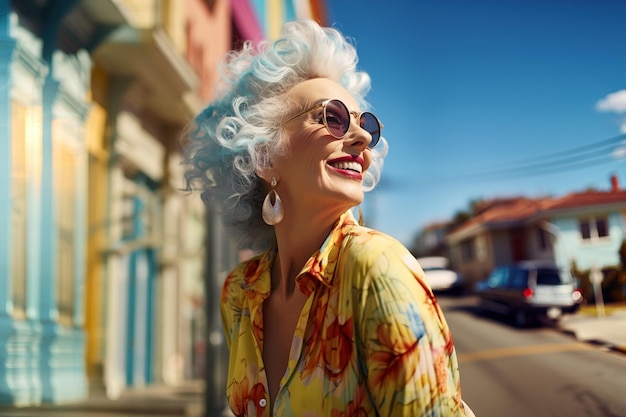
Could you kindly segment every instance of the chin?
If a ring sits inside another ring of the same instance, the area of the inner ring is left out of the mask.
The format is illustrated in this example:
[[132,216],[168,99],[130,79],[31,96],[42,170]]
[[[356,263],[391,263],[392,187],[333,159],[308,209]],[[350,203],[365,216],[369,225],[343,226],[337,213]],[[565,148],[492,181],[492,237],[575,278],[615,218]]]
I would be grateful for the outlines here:
[[364,193],[361,182],[350,179],[351,180],[334,181],[327,183],[326,186],[321,186],[327,190],[322,192],[319,196],[320,199],[329,199],[328,204],[336,204],[340,206],[350,208],[358,205],[362,203],[364,199]]
[[348,195],[346,199],[350,205],[350,207],[353,207],[358,205],[362,203],[364,198],[362,190],[357,193]]

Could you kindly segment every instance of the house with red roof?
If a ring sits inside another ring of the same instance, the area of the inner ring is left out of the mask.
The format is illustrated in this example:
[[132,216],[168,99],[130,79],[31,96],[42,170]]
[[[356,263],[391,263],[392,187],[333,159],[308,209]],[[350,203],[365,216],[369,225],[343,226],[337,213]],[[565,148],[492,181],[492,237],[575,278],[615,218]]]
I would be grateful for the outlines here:
[[569,194],[555,200],[539,215],[549,222],[555,235],[556,241],[554,245],[554,260],[559,266],[570,267],[574,260],[578,268],[584,270],[596,267],[615,266],[619,264],[619,249],[626,236],[626,190],[620,189],[614,176],[613,185],[610,191],[589,191]]
[[592,190],[573,193],[557,198],[536,198],[516,197],[491,200],[477,208],[473,217],[449,231],[445,238],[452,264],[464,277],[467,285],[485,279],[494,267],[524,260],[551,260],[561,267],[570,267],[574,260],[579,269],[588,269],[592,267],[616,266],[619,262],[618,250],[626,235],[626,190],[621,190],[614,175],[611,188],[605,191]]

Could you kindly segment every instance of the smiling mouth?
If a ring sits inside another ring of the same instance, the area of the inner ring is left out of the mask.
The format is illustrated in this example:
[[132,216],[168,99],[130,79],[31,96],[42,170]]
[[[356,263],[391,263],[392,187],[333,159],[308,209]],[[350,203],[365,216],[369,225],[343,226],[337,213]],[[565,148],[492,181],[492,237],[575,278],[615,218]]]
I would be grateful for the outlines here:
[[346,170],[358,173],[362,173],[362,165],[357,162],[351,161],[340,161],[342,162],[337,162],[329,163],[329,165],[337,169],[344,170]]

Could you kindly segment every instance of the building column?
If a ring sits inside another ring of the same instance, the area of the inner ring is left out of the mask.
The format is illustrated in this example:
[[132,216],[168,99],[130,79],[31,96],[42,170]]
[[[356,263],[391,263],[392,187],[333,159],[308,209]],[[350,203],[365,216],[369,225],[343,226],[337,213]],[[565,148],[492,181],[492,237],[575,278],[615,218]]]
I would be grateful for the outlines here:
[[103,366],[105,391],[108,397],[114,399],[119,397],[126,387],[125,364],[126,327],[128,323],[127,312],[128,294],[126,290],[128,286],[128,273],[129,257],[119,251],[119,245],[123,238],[122,219],[124,213],[123,198],[125,179],[119,156],[115,150],[115,145],[118,135],[118,125],[117,120],[120,113],[124,96],[132,85],[132,78],[113,77],[109,79],[109,92],[106,109],[108,114],[106,130],[108,135],[105,139],[109,153],[108,162],[108,183],[106,203],[106,250],[104,254],[104,292],[101,305],[105,306],[104,329],[105,334]]
[[[9,35],[10,19],[10,2],[0,2],[0,138],[4,138],[0,142],[0,228],[3,232],[3,237],[0,241],[0,277],[4,277],[0,281],[0,364],[6,364],[10,355],[8,341],[13,332],[12,303],[11,237],[12,223],[12,163],[11,140],[11,72],[12,58],[16,43]],[[4,365],[0,365],[0,404],[14,402],[7,370]]]
[[105,321],[105,348],[103,368],[104,372],[104,383],[107,396],[113,399],[118,398],[126,387],[125,372],[124,366],[125,362],[125,346],[127,342],[125,337],[127,321],[127,284],[128,257],[116,251],[114,245],[121,240],[122,232],[120,219],[123,214],[121,196],[124,179],[122,168],[117,164],[112,164],[109,170],[108,226],[109,242],[105,258],[105,292],[103,305],[107,305]]
[[[40,331],[38,324],[32,321],[22,319],[16,320],[14,316],[13,295],[14,276],[13,232],[12,217],[14,205],[13,196],[12,128],[13,124],[12,105],[12,98],[14,94],[21,99],[26,107],[26,117],[34,117],[40,104],[39,88],[47,69],[45,65],[33,52],[31,40],[16,31],[18,19],[13,15],[7,2],[2,2],[0,6],[0,83],[0,103],[2,117],[7,117],[0,129],[4,129],[1,139],[2,156],[7,158],[0,170],[7,170],[0,175],[1,190],[0,205],[0,221],[8,232],[0,245],[0,269],[5,282],[1,285],[0,332],[0,402],[21,405],[35,404],[41,402],[41,391],[38,372],[38,362]],[[27,241],[38,242],[38,208],[37,204],[39,193],[34,179],[28,178],[26,207],[27,217]],[[28,266],[25,276],[19,278],[26,281],[26,292],[30,291],[29,286],[37,271],[40,263],[40,259],[35,259],[32,265],[33,255],[38,253],[37,244],[28,246],[26,255]],[[32,124],[24,127],[30,128],[26,134],[32,143],[40,140],[37,127]],[[37,170],[35,161],[39,155],[35,152],[27,155],[31,166],[27,167],[28,175]],[[29,94],[22,94],[24,85],[28,85]],[[29,319],[28,292],[26,296],[27,309],[26,314]]]
[[[0,281],[0,321],[11,312],[11,270],[11,253],[10,249],[11,239],[6,237],[11,237],[12,215],[11,192],[12,188],[11,135],[11,70],[12,58],[16,43],[9,35],[10,6],[8,2],[0,2],[0,137],[4,138],[0,143],[0,230],[4,231],[4,238],[0,240],[0,277],[6,277]],[[2,324],[0,325],[1,332]]]
[[[42,398],[44,402],[55,403],[78,400],[84,397],[87,391],[83,359],[84,353],[84,334],[82,326],[63,327],[59,323],[57,288],[59,279],[57,266],[58,249],[57,244],[58,234],[55,198],[53,122],[55,118],[54,109],[59,97],[61,82],[55,78],[54,71],[58,29],[65,16],[76,6],[79,0],[62,0],[50,4],[46,10],[46,18],[42,33],[42,58],[50,69],[45,79],[42,94],[42,143],[41,188],[40,262],[42,266],[38,279],[39,293],[38,308],[42,335],[39,360],[39,370],[42,389]],[[81,358],[81,367],[72,366],[77,353]],[[86,226],[76,222],[74,227],[82,229]],[[84,114],[81,115],[84,123]],[[80,262],[85,262],[83,257]]]

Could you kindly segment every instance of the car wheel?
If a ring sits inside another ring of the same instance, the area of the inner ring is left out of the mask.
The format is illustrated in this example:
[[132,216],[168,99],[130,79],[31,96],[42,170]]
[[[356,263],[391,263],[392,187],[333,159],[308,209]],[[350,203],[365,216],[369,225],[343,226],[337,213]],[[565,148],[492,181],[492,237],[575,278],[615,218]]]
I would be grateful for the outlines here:
[[528,326],[529,324],[529,317],[528,313],[524,310],[523,309],[519,309],[515,311],[514,316],[514,325],[519,328],[524,328]]

